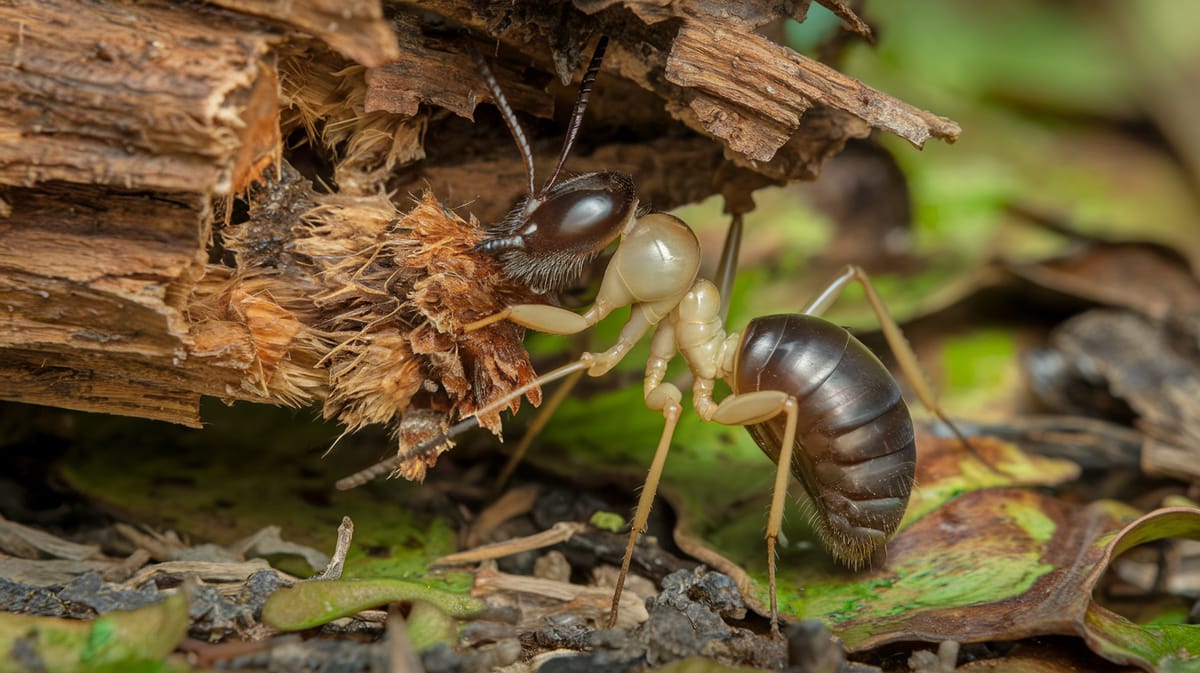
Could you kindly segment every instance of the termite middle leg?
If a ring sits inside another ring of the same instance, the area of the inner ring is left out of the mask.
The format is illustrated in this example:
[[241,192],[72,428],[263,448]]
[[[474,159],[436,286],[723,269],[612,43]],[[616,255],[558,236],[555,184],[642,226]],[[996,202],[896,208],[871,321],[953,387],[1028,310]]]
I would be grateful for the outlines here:
[[857,282],[863,287],[868,301],[876,317],[885,338],[896,359],[899,366],[923,405],[948,427],[969,452],[976,452],[964,435],[942,410],[911,347],[900,328],[887,310],[866,273],[858,266],[848,265],[818,296],[803,312],[808,315],[819,316],[831,306],[850,283]]
[[665,425],[653,458],[636,507],[626,549],[616,583],[607,628],[615,627],[619,612],[619,606],[624,584],[631,566],[632,558],[636,543],[646,525],[658,487],[669,448],[682,408],[677,400],[668,402],[661,410],[665,418]]
[[609,629],[616,625],[623,587],[630,568],[636,543],[646,525],[661,477],[665,461],[680,413],[682,394],[674,384],[663,382],[667,365],[675,354],[675,330],[671,319],[659,323],[651,343],[651,355],[648,360],[645,373],[644,398],[648,408],[663,413],[666,422],[653,458],[635,510],[628,541],[616,584],[608,624]]

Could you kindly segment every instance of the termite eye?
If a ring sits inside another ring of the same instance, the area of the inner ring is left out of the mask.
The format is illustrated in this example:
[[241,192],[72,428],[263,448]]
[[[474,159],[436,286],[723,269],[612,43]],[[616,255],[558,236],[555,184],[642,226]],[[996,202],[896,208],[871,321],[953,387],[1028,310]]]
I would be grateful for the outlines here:
[[523,239],[526,249],[531,252],[555,253],[571,251],[583,255],[594,255],[602,250],[619,235],[634,214],[636,203],[635,189],[629,177],[618,173],[602,172],[581,175],[561,182],[540,198],[538,203],[526,217],[525,224],[516,232]]

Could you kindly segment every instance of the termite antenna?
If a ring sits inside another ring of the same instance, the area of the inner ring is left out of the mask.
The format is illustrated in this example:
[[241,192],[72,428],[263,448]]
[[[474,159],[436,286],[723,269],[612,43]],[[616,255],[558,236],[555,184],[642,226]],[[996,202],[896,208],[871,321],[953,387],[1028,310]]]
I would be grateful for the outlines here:
[[336,489],[342,491],[356,488],[395,471],[401,465],[398,457],[392,456],[386,459],[346,477],[338,480],[335,484]]
[[479,425],[477,416],[470,416],[450,427],[447,432],[425,441],[408,450],[401,456],[392,456],[346,477],[338,480],[335,484],[336,490],[349,490],[365,484],[395,471],[400,468],[402,461],[432,453],[455,437]]
[[595,80],[600,70],[609,38],[603,34],[598,40],[589,65],[582,79],[576,101],[556,166],[549,178],[536,195],[540,199],[551,189],[557,180],[568,157],[581,127],[584,116]]
[[494,400],[449,428],[445,433],[421,442],[409,450],[401,457],[392,457],[338,481],[335,485],[338,490],[347,490],[366,483],[395,470],[403,459],[429,455],[457,436],[471,429],[479,426],[479,417],[499,412],[505,408],[514,400],[526,394],[534,388],[553,382],[589,368],[595,363],[595,356],[586,352],[578,359],[561,366],[538,378],[517,388]]
[[492,71],[481,54],[468,37],[466,44],[478,70],[492,96],[495,103],[511,133],[520,151],[527,175],[528,193],[531,198],[534,194],[535,185],[534,176],[534,167],[531,146],[526,135]]

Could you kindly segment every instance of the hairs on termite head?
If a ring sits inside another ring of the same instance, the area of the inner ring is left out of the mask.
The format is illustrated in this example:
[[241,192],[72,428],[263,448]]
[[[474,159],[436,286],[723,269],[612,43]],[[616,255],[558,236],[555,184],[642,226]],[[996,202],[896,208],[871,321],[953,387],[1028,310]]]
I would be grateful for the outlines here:
[[[500,223],[490,229],[487,237],[474,248],[497,256],[504,265],[504,272],[509,278],[539,294],[565,291],[578,281],[586,267],[592,263],[622,235],[632,221],[646,213],[638,200],[633,181],[627,174],[607,172],[573,174],[559,181],[547,195],[521,198]],[[604,193],[603,201],[609,198],[604,214],[590,221],[577,219],[571,225],[552,215],[547,217],[544,209],[562,208],[574,195]]]

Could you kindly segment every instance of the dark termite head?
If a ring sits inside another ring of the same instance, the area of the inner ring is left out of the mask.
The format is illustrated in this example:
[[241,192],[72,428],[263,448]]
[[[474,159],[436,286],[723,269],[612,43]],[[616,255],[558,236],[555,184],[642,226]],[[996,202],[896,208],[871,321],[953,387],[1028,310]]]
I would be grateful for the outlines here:
[[528,198],[519,203],[500,226],[494,229],[491,236],[477,245],[477,250],[500,255],[507,275],[538,293],[563,290],[577,279],[586,266],[623,232],[635,216],[637,200],[634,186],[630,176],[614,172],[595,172],[572,176],[560,182],[541,198]]
[[601,37],[582,81],[557,164],[551,176],[539,190],[535,188],[532,153],[529,143],[490,68],[479,54],[473,51],[477,66],[517,144],[526,168],[528,183],[527,195],[475,250],[502,256],[507,276],[538,293],[562,290],[575,281],[585,267],[627,228],[637,214],[636,189],[630,176],[614,172],[592,172],[559,179],[582,122],[594,80],[598,74],[607,42],[607,37]]

